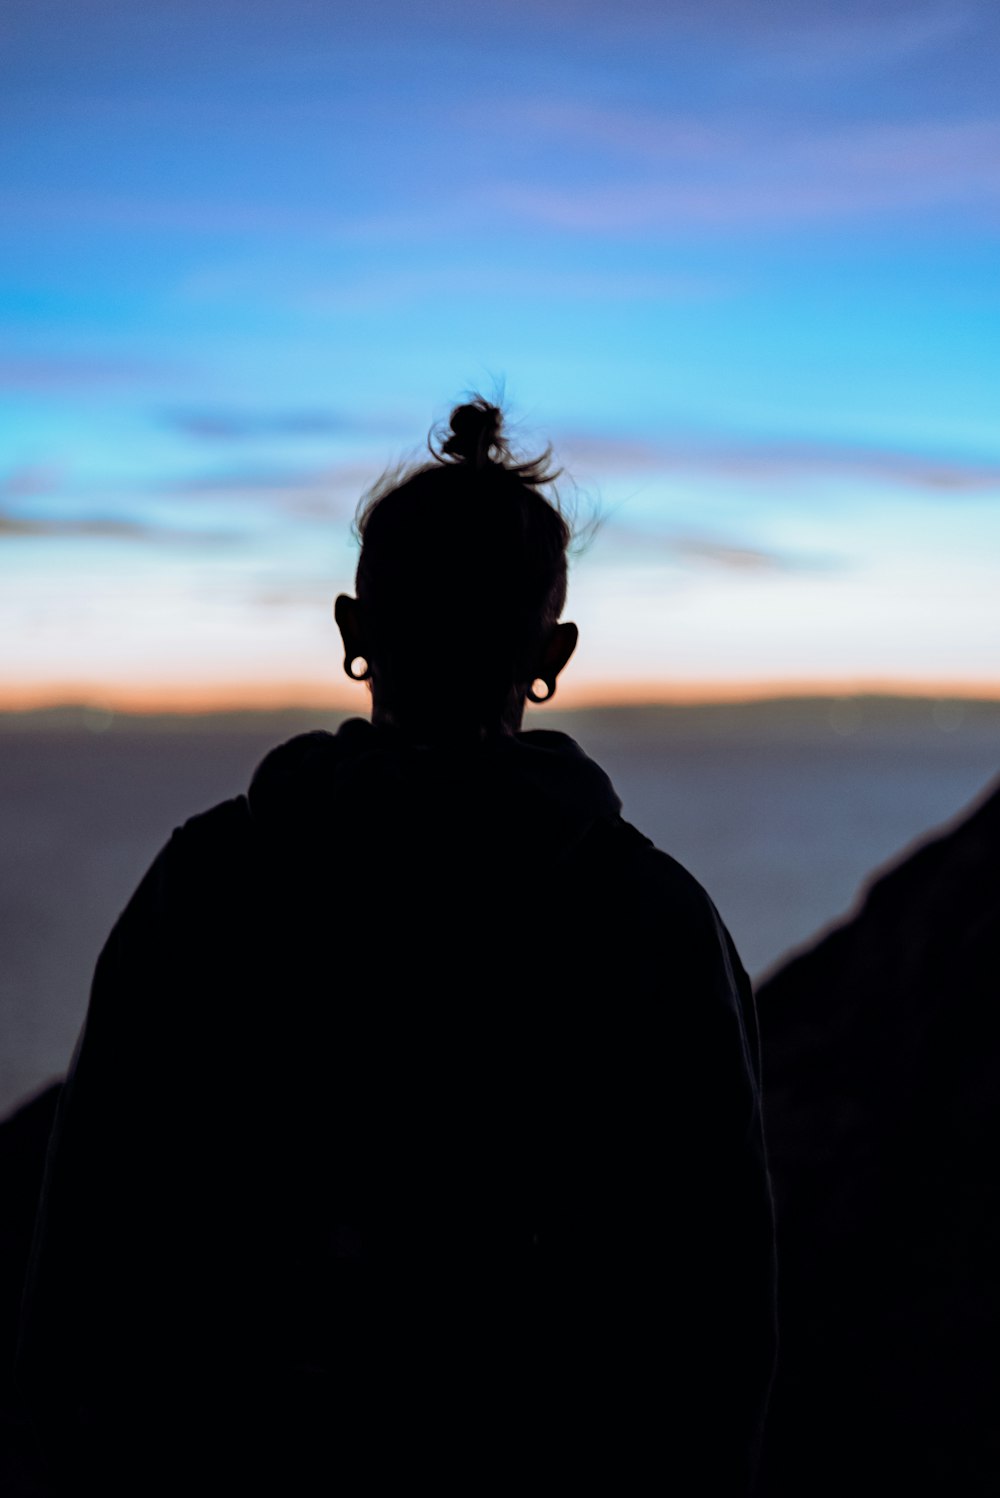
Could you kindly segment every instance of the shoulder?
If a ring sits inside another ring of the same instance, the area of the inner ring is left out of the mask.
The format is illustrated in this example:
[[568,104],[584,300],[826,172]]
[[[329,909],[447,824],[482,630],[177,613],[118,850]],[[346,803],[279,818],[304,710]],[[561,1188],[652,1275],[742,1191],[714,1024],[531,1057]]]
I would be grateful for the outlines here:
[[617,817],[594,825],[591,853],[595,875],[589,884],[599,900],[602,922],[613,924],[618,932],[619,959],[623,967],[657,975],[654,980],[661,985],[665,977],[676,992],[700,992],[711,1011],[710,995],[715,995],[715,1010],[738,1015],[747,1032],[750,1055],[757,1053],[756,1022],[750,982],[730,934],[711,897],[699,881],[681,862],[659,849],[632,825]]
[[335,732],[315,730],[298,735],[272,749],[257,766],[249,787],[248,802],[254,825],[270,834],[284,835],[295,829],[307,828],[315,824],[318,808],[336,801],[342,774],[356,768],[364,761],[378,756],[383,738],[366,719],[346,719]]
[[717,936],[722,923],[714,904],[704,887],[681,862],[655,846],[650,839],[621,817],[608,818],[595,822],[590,839],[592,858],[607,864],[609,878],[613,878],[625,897],[634,902],[636,912],[654,911],[661,916],[667,908],[684,921],[689,930]]
[[240,795],[222,802],[186,820],[173,834],[173,839],[187,847],[220,846],[245,836],[250,826],[249,804],[246,795]]
[[297,735],[270,750],[257,767],[252,778],[249,792],[251,804],[266,796],[287,780],[301,775],[304,769],[320,761],[325,762],[337,754],[338,736],[324,730],[314,730]]
[[174,831],[164,850],[166,861],[173,869],[186,868],[207,872],[207,868],[242,857],[249,847],[252,834],[250,811],[247,796],[241,795],[220,803],[204,812],[194,815]]
[[169,928],[181,913],[219,905],[242,882],[250,864],[252,830],[247,799],[240,795],[194,816],[175,829],[152,862],[114,926],[101,958],[106,961],[109,951],[119,950],[139,940],[149,940],[154,932]]

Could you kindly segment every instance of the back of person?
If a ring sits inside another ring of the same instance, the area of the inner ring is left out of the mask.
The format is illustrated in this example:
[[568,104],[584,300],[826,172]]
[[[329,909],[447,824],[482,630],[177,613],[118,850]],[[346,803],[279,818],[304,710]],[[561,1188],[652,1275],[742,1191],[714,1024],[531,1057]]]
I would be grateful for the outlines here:
[[773,1234],[760,1122],[755,1023],[747,980],[710,900],[688,873],[625,823],[608,777],[565,736],[541,733],[424,738],[352,719],[335,734],[309,734],[274,751],[243,796],[189,822],[166,846],[114,930],[98,964],[88,1018],[57,1122],[27,1304],[21,1375],[66,1492],[171,1491],[196,1472],[206,1491],[230,1491],[263,1473],[284,1492],[373,1491],[424,1480],[455,1494],[494,1486],[545,1493],[597,1478],[605,1488],[742,1494],[750,1480],[773,1362]]

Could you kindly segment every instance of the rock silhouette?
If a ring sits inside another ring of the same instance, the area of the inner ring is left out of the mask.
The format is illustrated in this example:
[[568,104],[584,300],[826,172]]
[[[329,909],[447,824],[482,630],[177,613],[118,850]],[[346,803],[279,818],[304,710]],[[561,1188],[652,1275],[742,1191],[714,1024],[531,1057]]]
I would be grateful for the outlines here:
[[3,1204],[0,1210],[0,1339],[5,1371],[9,1366],[17,1332],[22,1284],[27,1263],[48,1141],[62,1084],[55,1082],[26,1101],[0,1124],[0,1198]]
[[858,914],[772,976],[759,990],[768,1137],[778,1217],[781,1350],[759,1490],[762,1498],[870,1492],[926,1492],[974,1495],[1000,1492],[998,1337],[1000,1330],[1000,986],[1000,788],[995,788],[965,821],[923,845],[871,885]]
[[56,1081],[29,1099],[0,1123],[0,1360],[0,1491],[11,1498],[44,1498],[46,1490],[34,1446],[12,1400],[10,1385],[20,1312],[22,1288],[29,1255],[48,1142],[62,1085]]

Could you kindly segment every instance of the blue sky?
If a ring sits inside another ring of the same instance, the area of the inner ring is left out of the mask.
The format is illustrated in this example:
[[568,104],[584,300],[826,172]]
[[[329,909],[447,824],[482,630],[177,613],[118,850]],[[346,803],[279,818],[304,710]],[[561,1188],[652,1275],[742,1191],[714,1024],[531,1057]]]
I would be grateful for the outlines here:
[[583,632],[569,687],[596,697],[877,685],[994,690],[996,681],[1000,372],[1000,13],[989,3],[638,3],[374,4],[355,15],[324,3],[9,1],[0,20],[0,319],[0,625],[10,646],[0,664],[4,700],[345,699],[328,605],[354,572],[348,524],[359,495],[384,466],[413,451],[464,390],[504,385],[516,431],[529,448],[551,439],[603,527],[573,567],[570,610]]

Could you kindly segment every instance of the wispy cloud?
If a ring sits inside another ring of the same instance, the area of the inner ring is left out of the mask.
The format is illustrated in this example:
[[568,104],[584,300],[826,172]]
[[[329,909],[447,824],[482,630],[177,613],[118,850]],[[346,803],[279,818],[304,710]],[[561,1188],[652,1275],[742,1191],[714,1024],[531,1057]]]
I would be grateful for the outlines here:
[[497,210],[566,230],[619,234],[655,229],[794,226],[961,205],[1000,214],[1000,118],[854,123],[824,129],[759,124],[751,120],[706,124],[702,118],[553,103],[531,106],[513,128],[544,134],[573,149],[600,153],[605,163],[584,186],[567,187],[564,179],[496,180],[484,188],[484,199]]
[[865,73],[898,61],[913,61],[991,24],[989,0],[881,0],[878,5],[852,0],[830,5],[820,0],[799,0],[793,5],[748,6],[740,0],[712,0],[696,7],[703,32],[713,28],[716,38],[726,37],[730,46],[738,47],[756,74],[770,65],[775,71],[793,69],[802,76],[839,78],[850,72]]
[[[964,118],[872,119],[821,127],[808,118],[780,114],[716,117],[591,104],[572,99],[546,101],[507,99],[490,104],[494,124],[517,146],[507,156],[525,162],[517,173],[493,170],[433,184],[416,165],[410,191],[386,211],[355,199],[343,207],[226,200],[218,195],[187,200],[136,194],[22,193],[5,205],[10,218],[22,225],[95,228],[120,234],[214,236],[261,242],[276,237],[318,243],[440,244],[447,232],[490,231],[524,221],[566,231],[619,236],[658,230],[760,229],[855,221],[940,208],[964,209],[996,219],[1000,210],[1000,120],[993,111]],[[275,277],[268,297],[308,309],[338,311],[435,294],[441,274],[405,270],[302,290]],[[446,273],[447,294],[475,294],[477,284],[511,295],[552,295],[560,301],[589,295],[593,278],[496,267],[483,273],[459,268]],[[651,278],[600,278],[595,294],[624,298],[715,293],[709,277]],[[239,294],[219,276],[198,271],[178,283],[184,301]],[[470,106],[454,109],[456,123],[482,116]],[[433,213],[427,205],[427,192],[434,186]]]
[[250,500],[291,513],[317,517],[328,514],[346,514],[345,504],[353,509],[361,495],[378,476],[377,464],[344,463],[316,469],[298,467],[280,468],[250,466],[163,480],[151,480],[149,487],[153,492],[195,500],[202,499],[244,501]]
[[299,468],[278,468],[249,466],[208,473],[203,472],[167,479],[151,478],[149,488],[157,493],[195,497],[246,497],[250,495],[270,496],[309,491],[322,482],[323,472]]
[[650,439],[567,432],[556,436],[553,444],[558,460],[575,476],[603,476],[658,473],[677,465],[683,449]]
[[280,438],[324,438],[357,432],[358,424],[335,412],[319,409],[243,412],[206,408],[165,412],[164,419],[167,425],[187,436],[212,442],[238,442],[248,440]]
[[146,193],[76,192],[67,190],[57,193],[24,192],[5,195],[5,212],[17,221],[45,226],[71,223],[82,229],[97,227],[151,235],[170,233],[255,235],[274,233],[334,234],[345,225],[344,216],[335,210],[305,206],[287,206],[253,199],[155,196]]
[[17,500],[34,498],[54,492],[59,488],[63,477],[61,470],[53,466],[40,464],[20,465],[0,478],[0,498]]
[[67,390],[75,392],[90,388],[131,384],[178,373],[177,368],[160,361],[96,357],[41,357],[22,356],[0,358],[0,389],[48,392]]
[[800,61],[816,71],[838,73],[849,67],[864,68],[931,50],[952,38],[970,34],[991,22],[989,0],[882,0],[878,6],[850,0],[831,5],[819,0],[796,0],[796,4],[747,5],[745,0],[671,0],[670,5],[650,5],[648,0],[621,0],[610,10],[605,0],[511,0],[508,10],[573,26],[575,33],[582,25],[631,39],[644,36],[651,40],[709,39],[718,55],[739,47],[744,66],[762,56],[786,63]]
[[241,468],[220,472],[150,480],[146,491],[168,506],[168,511],[182,518],[185,513],[199,512],[223,522],[229,513],[253,528],[280,526],[288,533],[316,528],[317,534],[347,535],[361,498],[370,490],[382,471],[377,463],[346,463],[312,470],[302,468],[272,469]]
[[880,482],[947,495],[993,493],[1000,491],[1000,461],[975,463],[919,453],[816,443],[748,443],[734,439],[701,440],[692,438],[657,441],[652,439],[566,433],[555,441],[556,454],[578,478],[665,473],[697,473],[752,480],[799,478],[804,480],[842,476],[864,476]]
[[672,537],[667,541],[668,548],[681,558],[710,563],[732,571],[757,574],[814,569],[815,562],[758,547],[732,543],[708,537],[690,535]]
[[743,539],[729,535],[683,531],[666,522],[662,527],[646,522],[636,522],[618,512],[608,518],[602,526],[602,532],[614,548],[647,561],[652,557],[665,558],[686,566],[717,568],[750,576],[771,576],[790,573],[827,572],[840,565],[839,559],[827,554],[808,553],[750,543]]
[[0,540],[22,538],[70,539],[91,539],[105,541],[124,541],[176,545],[180,544],[219,545],[239,539],[236,531],[201,530],[187,529],[118,517],[19,516],[0,511]]

